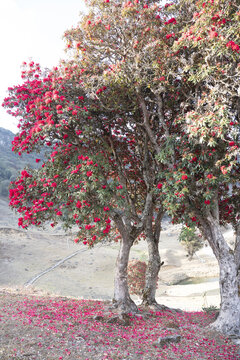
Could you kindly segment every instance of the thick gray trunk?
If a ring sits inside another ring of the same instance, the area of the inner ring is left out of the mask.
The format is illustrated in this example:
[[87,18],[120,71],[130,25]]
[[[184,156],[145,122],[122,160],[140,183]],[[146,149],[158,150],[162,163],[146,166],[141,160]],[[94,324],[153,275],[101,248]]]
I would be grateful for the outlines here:
[[209,243],[213,250],[218,260],[220,271],[220,280],[219,278],[221,300],[220,311],[219,315],[215,322],[211,326],[217,330],[229,336],[240,336],[240,300],[238,286],[238,267],[236,253],[228,245],[224,238],[218,221],[209,215],[207,223],[205,223],[207,236]]
[[239,297],[240,295],[240,224],[237,224],[236,229],[236,233],[235,246],[234,251],[235,257],[235,261],[237,265],[238,273],[238,287]]
[[221,332],[229,336],[240,336],[240,299],[238,289],[238,274],[237,267],[235,263],[233,254],[229,253],[229,255],[222,258],[219,263],[220,269],[220,280],[219,278],[221,301],[220,312],[218,318],[211,326]]
[[148,263],[146,273],[145,282],[145,286],[142,297],[142,304],[145,305],[150,305],[157,304],[156,299],[156,294],[158,275],[161,265],[161,261],[158,246],[158,241],[155,242],[153,238],[152,240],[148,238],[147,237],[148,247]]
[[124,236],[121,241],[118,255],[116,263],[115,277],[114,288],[114,297],[113,301],[115,306],[119,308],[121,312],[126,313],[133,312],[137,312],[138,310],[136,305],[130,297],[128,288],[127,277],[127,270],[130,250],[133,243],[129,237]]

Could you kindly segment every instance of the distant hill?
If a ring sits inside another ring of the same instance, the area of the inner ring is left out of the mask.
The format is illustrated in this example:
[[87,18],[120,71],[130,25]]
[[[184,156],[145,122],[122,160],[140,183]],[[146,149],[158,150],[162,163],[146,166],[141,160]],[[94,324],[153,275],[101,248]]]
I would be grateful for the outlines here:
[[24,154],[20,156],[12,152],[12,142],[15,136],[14,133],[6,129],[0,127],[0,197],[8,197],[8,189],[10,181],[14,180],[17,176],[20,170],[22,170],[25,166],[29,166],[35,168],[37,167],[35,160],[38,156],[35,154]]

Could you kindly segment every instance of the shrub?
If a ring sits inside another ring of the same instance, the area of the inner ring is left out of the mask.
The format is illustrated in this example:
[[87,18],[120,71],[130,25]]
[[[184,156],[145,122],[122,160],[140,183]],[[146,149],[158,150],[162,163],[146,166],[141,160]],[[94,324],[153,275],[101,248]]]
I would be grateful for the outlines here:
[[189,259],[190,260],[191,260],[194,254],[203,247],[204,243],[200,234],[197,234],[195,227],[191,227],[183,226],[180,233],[179,238],[180,243],[181,243],[187,252]]
[[128,285],[130,294],[135,295],[141,296],[144,288],[145,286],[145,279],[147,266],[145,262],[143,261],[135,260],[131,260],[130,262],[129,260],[128,271]]

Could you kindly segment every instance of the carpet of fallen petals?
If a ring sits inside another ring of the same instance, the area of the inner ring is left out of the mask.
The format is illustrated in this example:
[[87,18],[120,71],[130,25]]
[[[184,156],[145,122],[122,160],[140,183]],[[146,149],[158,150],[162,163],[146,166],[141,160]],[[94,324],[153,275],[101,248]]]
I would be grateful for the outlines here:
[[[139,360],[143,359],[160,360],[174,360],[178,359],[185,360],[235,360],[240,359],[240,349],[229,340],[215,332],[208,330],[207,326],[213,321],[215,314],[203,312],[173,312],[167,311],[161,312],[148,309],[140,309],[138,315],[130,315],[127,322],[123,322],[117,315],[116,310],[112,308],[110,302],[71,299],[60,297],[50,297],[27,295],[5,292],[0,292],[0,360],[10,359],[15,360],[32,359],[43,360],[119,360]],[[181,334],[181,341],[160,347],[157,343],[158,338],[170,334]]]

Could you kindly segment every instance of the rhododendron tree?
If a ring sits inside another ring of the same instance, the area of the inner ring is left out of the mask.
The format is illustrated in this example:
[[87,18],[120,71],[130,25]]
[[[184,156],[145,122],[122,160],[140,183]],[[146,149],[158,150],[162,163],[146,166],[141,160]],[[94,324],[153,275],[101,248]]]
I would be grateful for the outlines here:
[[[160,7],[158,2],[150,1],[130,1],[126,2],[93,0],[95,1],[87,1],[90,11],[87,15],[83,15],[78,26],[66,32],[65,37],[70,60],[66,62],[76,65],[82,74],[84,88],[93,97],[97,99],[105,111],[117,111],[126,122],[125,127],[129,123],[134,124],[135,132],[145,134],[151,156],[155,158],[156,154],[160,152],[161,147],[167,140],[170,132],[175,114],[179,109],[181,96],[180,88],[186,84],[180,84],[178,78],[167,70],[171,66],[177,72],[178,66],[170,51],[175,38],[175,31],[181,27],[176,20],[170,4]],[[153,228],[150,215],[145,224],[145,231],[148,247],[149,259],[146,274],[146,283],[142,301],[149,304],[155,302],[156,282],[161,263],[158,247],[160,232],[160,226]],[[143,179],[148,189],[153,188],[153,178],[144,175]],[[162,164],[158,163],[157,167],[158,175],[158,191],[161,184]],[[161,223],[163,211],[160,211],[156,222]],[[155,217],[154,205],[150,210]],[[154,198],[158,193],[160,197],[160,191],[154,193]],[[161,200],[157,205],[161,209]]]
[[[218,261],[220,270],[220,282],[221,306],[219,316],[212,326],[228,335],[240,335],[240,294],[239,290],[240,280],[239,195],[240,166],[239,161],[239,121],[240,115],[239,82],[240,69],[239,64],[239,26],[240,8],[237,1],[222,1],[199,1],[192,5],[192,18],[178,35],[178,39],[174,45],[174,49],[179,52],[179,80],[187,83],[186,99],[181,105],[182,109],[175,118],[174,125],[179,131],[175,134],[171,133],[171,141],[168,146],[158,154],[159,161],[164,162],[170,152],[173,161],[166,172],[166,177],[161,190],[165,195],[164,205],[173,218],[174,222],[182,221],[187,225],[196,224],[209,243]],[[235,231],[235,243],[232,248],[224,237],[221,225],[231,224]],[[185,8],[191,3],[185,0],[180,2],[180,7]]]
[[75,66],[60,66],[52,71],[42,72],[38,65],[31,63],[23,72],[24,83],[9,89],[9,97],[5,99],[4,106],[15,116],[20,117],[19,125],[20,131],[13,141],[13,150],[19,153],[37,151],[43,148],[47,151],[44,159],[36,158],[37,162],[43,161],[41,169],[25,169],[10,187],[10,205],[20,213],[19,226],[26,228],[31,225],[40,226],[49,221],[53,227],[60,221],[66,229],[77,225],[79,230],[75,242],[81,241],[91,246],[100,241],[113,238],[116,229],[116,236],[122,239],[116,269],[114,297],[115,303],[124,311],[135,311],[136,307],[129,295],[127,283],[127,267],[130,248],[145,228],[146,222],[154,232],[159,232],[162,210],[153,205],[159,195],[153,191],[156,187],[157,163],[149,151],[148,140],[142,131],[136,132],[134,124],[121,118],[117,112],[103,112],[97,100],[91,97],[84,91],[81,78]]

